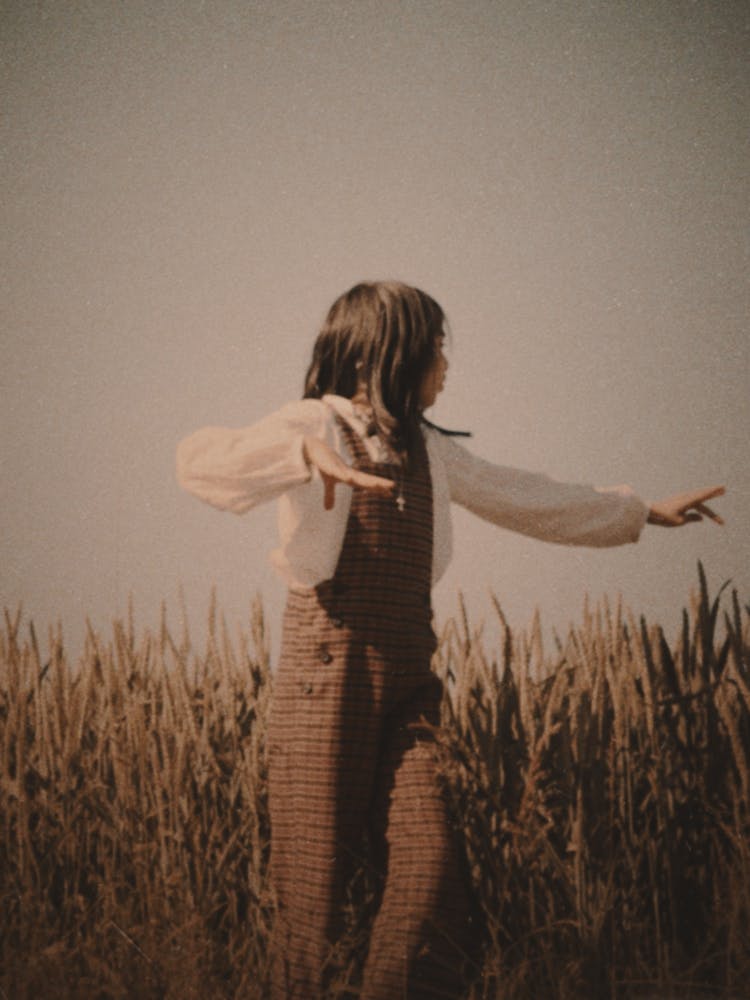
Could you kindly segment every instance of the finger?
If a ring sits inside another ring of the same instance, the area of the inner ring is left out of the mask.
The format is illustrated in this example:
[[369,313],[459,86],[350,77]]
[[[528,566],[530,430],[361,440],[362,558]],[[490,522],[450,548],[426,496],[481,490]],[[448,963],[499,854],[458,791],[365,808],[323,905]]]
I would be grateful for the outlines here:
[[725,494],[726,488],[722,485],[712,487],[693,491],[687,495],[695,504],[701,503],[705,501]]
[[721,516],[717,514],[710,508],[703,503],[695,503],[695,509],[705,516],[712,520],[719,525],[724,525],[725,522]]
[[379,493],[388,494],[393,492],[396,484],[393,480],[365,473],[357,473],[352,479],[352,485],[356,487]]

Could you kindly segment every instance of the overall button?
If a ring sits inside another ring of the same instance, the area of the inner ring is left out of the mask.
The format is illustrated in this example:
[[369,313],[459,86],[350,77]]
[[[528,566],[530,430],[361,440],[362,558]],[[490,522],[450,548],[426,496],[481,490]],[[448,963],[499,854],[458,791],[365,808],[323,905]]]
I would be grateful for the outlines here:
[[305,695],[309,695],[313,693],[313,688],[312,683],[308,682],[304,682],[302,685],[302,690]]
[[325,664],[329,664],[333,661],[333,656],[330,651],[325,648],[321,650],[320,657],[321,662]]

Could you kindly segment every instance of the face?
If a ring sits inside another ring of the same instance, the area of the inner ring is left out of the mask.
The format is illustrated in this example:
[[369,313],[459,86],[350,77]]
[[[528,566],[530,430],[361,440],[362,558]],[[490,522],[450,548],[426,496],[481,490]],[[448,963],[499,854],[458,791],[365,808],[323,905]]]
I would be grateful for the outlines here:
[[446,373],[448,369],[448,363],[445,353],[445,335],[441,334],[437,340],[435,357],[430,367],[425,374],[420,391],[420,405],[422,409],[426,409],[433,405],[438,395],[444,388]]

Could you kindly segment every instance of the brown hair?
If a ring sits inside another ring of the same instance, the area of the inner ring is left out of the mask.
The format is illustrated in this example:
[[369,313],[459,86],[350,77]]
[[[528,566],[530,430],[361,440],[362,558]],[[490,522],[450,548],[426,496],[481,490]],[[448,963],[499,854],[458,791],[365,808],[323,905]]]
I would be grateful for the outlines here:
[[420,393],[424,378],[435,358],[439,339],[443,333],[444,313],[438,303],[423,291],[399,282],[361,282],[338,298],[331,307],[314,346],[312,360],[305,379],[304,398],[319,398],[328,392],[352,399],[363,384],[372,408],[375,430],[396,454],[404,460],[411,451],[421,418]]

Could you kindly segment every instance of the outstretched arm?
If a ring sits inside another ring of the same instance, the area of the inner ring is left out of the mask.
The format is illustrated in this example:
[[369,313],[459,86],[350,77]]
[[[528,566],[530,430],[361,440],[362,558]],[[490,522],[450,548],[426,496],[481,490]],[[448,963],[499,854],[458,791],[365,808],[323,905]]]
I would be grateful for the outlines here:
[[436,439],[445,462],[451,499],[492,523],[543,540],[571,545],[610,546],[637,541],[645,522],[665,526],[677,526],[707,517],[721,524],[721,519],[704,502],[723,493],[725,487],[719,486],[682,493],[652,504],[646,504],[627,488],[596,489],[592,487],[558,482],[547,476],[493,464],[479,458],[451,439]]
[[559,482],[546,475],[495,464],[478,457],[452,439],[433,438],[444,459],[451,499],[480,517],[501,527],[545,541],[568,545],[607,547],[637,542],[649,514],[649,506],[628,487],[598,489],[587,485]]
[[714,486],[714,487],[677,494],[658,502],[651,504],[647,521],[652,524],[667,527],[681,526],[687,523],[701,521],[704,516],[721,525],[725,524],[723,519],[707,506],[705,501],[725,494],[725,486]]

